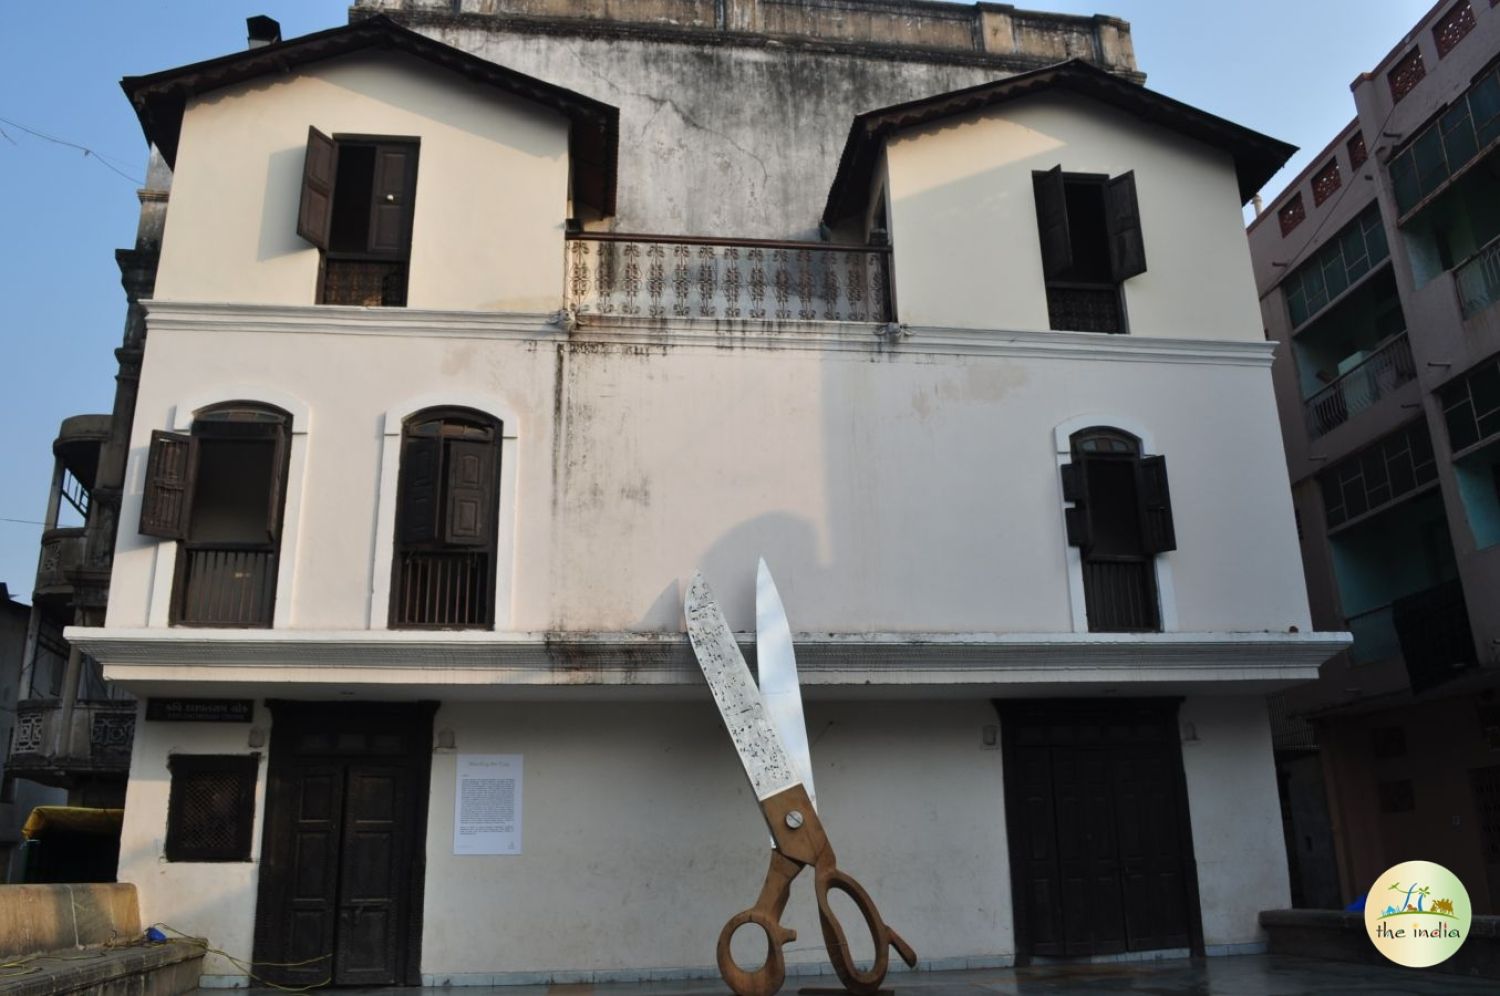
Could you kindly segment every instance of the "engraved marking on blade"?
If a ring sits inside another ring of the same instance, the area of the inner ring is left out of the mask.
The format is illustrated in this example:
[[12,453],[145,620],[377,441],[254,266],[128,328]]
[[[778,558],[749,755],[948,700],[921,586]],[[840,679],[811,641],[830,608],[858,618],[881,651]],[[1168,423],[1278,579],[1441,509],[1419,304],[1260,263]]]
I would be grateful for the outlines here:
[[760,801],[801,782],[766,711],[764,703],[728,626],[700,572],[690,585],[685,605],[690,642],[756,795]]

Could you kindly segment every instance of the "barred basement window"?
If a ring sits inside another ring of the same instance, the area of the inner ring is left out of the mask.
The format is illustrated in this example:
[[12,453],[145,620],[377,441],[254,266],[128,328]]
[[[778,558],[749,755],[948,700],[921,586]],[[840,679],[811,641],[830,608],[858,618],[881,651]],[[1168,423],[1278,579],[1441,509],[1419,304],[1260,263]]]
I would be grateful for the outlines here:
[[176,862],[225,862],[250,860],[259,754],[243,755],[170,755],[167,762],[171,776],[165,848],[166,860]]
[[1414,48],[1388,72],[1388,83],[1394,102],[1398,102],[1408,95],[1425,76],[1425,66],[1420,48]]
[[1300,192],[1278,210],[1278,218],[1281,234],[1285,237],[1300,224],[1306,217],[1305,209]]
[[1341,179],[1338,162],[1335,158],[1329,160],[1325,165],[1312,179],[1312,185],[1313,197],[1315,205],[1321,205],[1335,192],[1341,187]]
[[403,306],[406,302],[418,149],[418,140],[405,138],[327,135],[310,126],[296,233],[322,251],[317,304]]
[[1067,174],[1058,166],[1045,172],[1033,172],[1034,188],[1050,325],[1055,330],[1120,333],[1127,332],[1121,282],[1146,271],[1142,230],[1133,171],[1114,178],[1096,174]]
[[1475,19],[1469,0],[1459,0],[1434,27],[1432,32],[1439,57],[1443,59],[1475,26]]

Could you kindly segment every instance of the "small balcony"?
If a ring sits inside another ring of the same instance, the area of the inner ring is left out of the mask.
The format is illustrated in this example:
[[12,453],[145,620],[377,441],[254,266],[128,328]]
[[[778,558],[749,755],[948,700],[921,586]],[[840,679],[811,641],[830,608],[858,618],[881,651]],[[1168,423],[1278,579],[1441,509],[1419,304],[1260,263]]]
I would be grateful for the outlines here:
[[33,599],[44,605],[66,601],[74,591],[69,574],[84,564],[86,545],[86,528],[81,526],[50,528],[43,533]]
[[1471,318],[1500,300],[1500,237],[1496,237],[1454,269],[1454,278],[1462,316],[1466,319]]
[[76,701],[70,714],[57,699],[33,699],[19,701],[7,772],[46,784],[67,787],[80,778],[108,774],[124,775],[128,771],[136,719],[136,704],[128,701]]
[[1416,373],[1407,335],[1404,331],[1379,344],[1374,349],[1354,354],[1343,363],[1335,379],[1304,402],[1306,420],[1310,438],[1317,439],[1347,421],[1353,416],[1371,407],[1403,385],[1415,379]]
[[683,237],[585,233],[568,236],[566,284],[568,305],[578,316],[773,322],[820,321],[886,323],[892,320],[889,247]]
[[274,550],[228,545],[192,545],[184,550],[179,561],[178,590],[176,621],[181,625],[212,627],[268,627],[272,625],[278,557]]

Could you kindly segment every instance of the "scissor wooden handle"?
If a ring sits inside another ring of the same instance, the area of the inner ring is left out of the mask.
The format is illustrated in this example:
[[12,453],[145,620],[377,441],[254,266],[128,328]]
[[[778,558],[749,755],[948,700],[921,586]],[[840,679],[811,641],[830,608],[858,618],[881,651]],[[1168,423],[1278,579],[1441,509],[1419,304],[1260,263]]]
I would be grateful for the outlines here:
[[[776,845],[757,904],[731,918],[720,933],[716,956],[723,980],[737,996],[774,996],[784,983],[786,971],[782,946],[796,939],[796,933],[779,923],[790,896],[791,883],[806,865],[815,867],[815,887],[823,936],[833,969],[847,990],[857,996],[872,996],[877,993],[889,967],[889,949],[893,947],[909,967],[916,962],[914,950],[882,920],[872,899],[858,882],[838,869],[835,856],[806,791],[799,784],[760,802]],[[856,904],[874,941],[875,961],[869,970],[858,970],[845,934],[827,898],[830,890],[843,892]],[[767,937],[766,962],[751,972],[734,963],[731,948],[732,935],[747,923],[759,927]]]

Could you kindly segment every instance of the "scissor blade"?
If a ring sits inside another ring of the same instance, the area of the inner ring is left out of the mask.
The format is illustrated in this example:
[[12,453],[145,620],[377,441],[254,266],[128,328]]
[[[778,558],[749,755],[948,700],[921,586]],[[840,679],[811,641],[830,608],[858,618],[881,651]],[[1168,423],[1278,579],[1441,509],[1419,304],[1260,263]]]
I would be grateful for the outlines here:
[[815,808],[816,803],[807,733],[791,632],[783,604],[765,561],[761,559],[758,564],[756,595],[756,639],[760,691],[771,719]]
[[800,784],[801,780],[768,714],[763,700],[728,625],[700,571],[695,575],[687,593],[684,606],[690,642],[758,801]]

